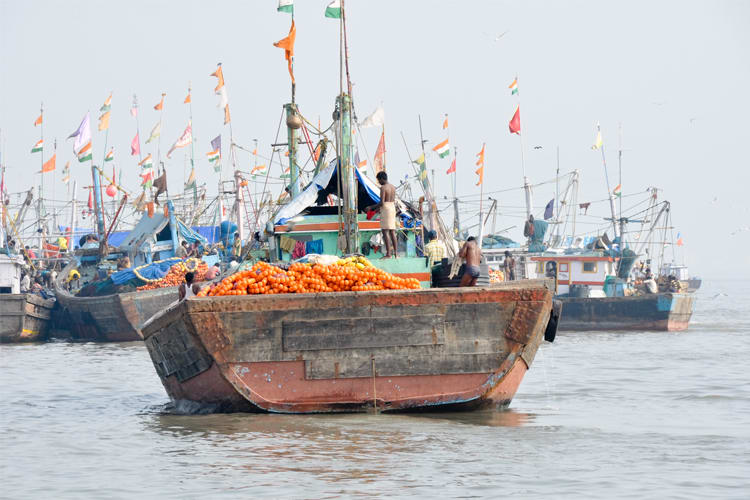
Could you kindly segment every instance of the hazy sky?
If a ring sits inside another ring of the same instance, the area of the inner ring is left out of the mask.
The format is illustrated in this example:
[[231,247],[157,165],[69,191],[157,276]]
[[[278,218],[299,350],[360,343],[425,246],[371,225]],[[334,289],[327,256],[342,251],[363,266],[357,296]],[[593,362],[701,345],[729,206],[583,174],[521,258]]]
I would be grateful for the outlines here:
[[[486,141],[485,191],[505,190],[522,185],[519,139],[507,131],[516,102],[507,87],[519,75],[526,174],[534,184],[555,177],[555,148],[560,147],[560,171],[581,170],[580,202],[602,200],[607,196],[600,154],[591,150],[596,122],[601,122],[611,178],[617,177],[617,127],[623,125],[623,191],[629,195],[657,185],[672,203],[674,225],[686,242],[677,259],[687,258],[693,272],[708,277],[750,277],[750,211],[745,200],[750,180],[750,161],[745,150],[750,141],[750,1],[389,1],[347,1],[351,68],[356,108],[361,119],[382,101],[386,109],[388,173],[399,178],[412,173],[400,135],[403,130],[413,155],[419,144],[418,114],[430,147],[443,139],[442,116],[449,113],[451,144],[458,147],[458,193],[478,199],[474,158]],[[58,139],[58,170],[72,155],[72,141],[64,141],[89,110],[94,128],[102,101],[114,91],[109,144],[116,146],[117,166],[124,168],[123,185],[137,187],[137,161],[128,154],[136,123],[128,113],[134,92],[141,103],[140,126],[142,142],[159,117],[153,106],[166,91],[161,156],[187,125],[188,109],[182,102],[191,81],[199,181],[215,186],[217,178],[205,159],[209,140],[221,133],[228,139],[209,74],[223,62],[235,141],[248,147],[258,138],[261,152],[268,155],[283,105],[289,98],[289,79],[282,51],[271,44],[287,34],[291,16],[276,12],[277,0],[193,1],[0,1],[0,124],[9,190],[16,192],[38,183],[39,156],[29,153],[40,132],[32,125],[44,100],[46,159],[54,138]],[[338,23],[323,16],[327,0],[298,0],[295,7],[297,100],[303,115],[328,125],[338,89]],[[521,225],[523,195],[518,190],[494,195],[501,201],[498,228]],[[440,195],[450,195],[446,160],[428,154],[429,168],[435,168]],[[184,153],[180,151],[167,164],[172,192],[182,188]],[[554,195],[554,183],[534,189],[537,214]],[[370,129],[362,135],[372,156],[380,132]],[[89,183],[89,168],[72,161],[79,184]],[[104,134],[94,133],[96,163],[103,157]],[[605,217],[607,205],[597,202],[589,212]],[[241,169],[248,170],[252,159],[246,153],[239,157]],[[581,230],[593,230],[595,218],[581,219]],[[468,202],[463,209],[468,220],[479,206]],[[57,198],[65,190],[57,171]],[[644,197],[626,198],[625,208]],[[509,235],[521,240],[518,226]]]

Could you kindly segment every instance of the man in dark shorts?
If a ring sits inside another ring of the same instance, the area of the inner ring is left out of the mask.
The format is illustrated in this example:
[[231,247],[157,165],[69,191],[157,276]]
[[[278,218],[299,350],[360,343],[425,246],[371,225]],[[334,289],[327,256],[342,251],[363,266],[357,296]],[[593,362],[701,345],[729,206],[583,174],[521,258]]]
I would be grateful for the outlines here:
[[460,251],[458,257],[464,259],[466,264],[464,273],[461,279],[460,286],[475,286],[480,273],[481,250],[478,245],[475,238],[472,236],[467,239]]

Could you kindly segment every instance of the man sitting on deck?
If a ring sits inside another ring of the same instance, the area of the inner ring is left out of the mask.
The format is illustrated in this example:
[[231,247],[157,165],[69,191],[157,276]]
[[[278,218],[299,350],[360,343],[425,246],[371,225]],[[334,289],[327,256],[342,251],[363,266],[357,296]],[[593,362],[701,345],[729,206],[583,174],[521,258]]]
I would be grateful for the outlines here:
[[381,186],[380,193],[380,203],[366,207],[366,212],[375,211],[380,211],[380,225],[386,249],[386,254],[383,258],[396,258],[397,254],[396,219],[396,208],[395,204],[396,194],[395,186],[388,182],[387,175],[383,170],[376,175],[376,177]]
[[475,286],[480,273],[481,250],[477,244],[475,237],[471,236],[467,240],[461,249],[458,256],[465,260],[465,270],[460,282],[460,286]]
[[185,275],[185,283],[181,284],[178,290],[179,296],[179,301],[195,296],[200,290],[200,285],[193,283],[194,276],[194,272],[187,272]]

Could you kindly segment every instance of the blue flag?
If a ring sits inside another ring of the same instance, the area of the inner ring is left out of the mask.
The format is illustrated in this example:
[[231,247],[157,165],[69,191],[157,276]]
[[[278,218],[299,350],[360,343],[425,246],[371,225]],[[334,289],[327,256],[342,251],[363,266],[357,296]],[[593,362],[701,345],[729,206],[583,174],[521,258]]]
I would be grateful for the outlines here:
[[554,198],[553,199],[549,201],[545,208],[544,215],[544,220],[548,220],[549,219],[553,216]]

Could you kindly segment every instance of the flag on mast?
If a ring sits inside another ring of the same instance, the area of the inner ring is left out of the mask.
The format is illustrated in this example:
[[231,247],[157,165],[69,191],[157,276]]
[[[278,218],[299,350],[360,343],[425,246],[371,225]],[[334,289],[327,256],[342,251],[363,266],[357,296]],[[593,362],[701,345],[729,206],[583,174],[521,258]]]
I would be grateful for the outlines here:
[[519,91],[518,88],[517,76],[509,86],[508,88],[511,89],[511,94],[513,95],[518,94]]
[[43,114],[40,114],[38,118],[34,121],[34,126],[37,126],[42,124],[43,122]]
[[137,133],[131,142],[131,155],[134,156],[139,156],[140,154],[140,149],[139,134]]
[[602,138],[602,136],[599,123],[597,123],[597,132],[596,136],[595,141],[591,148],[594,150],[598,150],[602,148],[603,143]]
[[114,159],[114,147],[112,147],[108,153],[106,155],[104,161],[106,162],[113,161]]
[[108,130],[109,126],[110,115],[110,111],[105,111],[99,118],[99,122],[98,129],[99,131],[103,131]]
[[184,103],[191,103],[191,92],[190,89],[186,97],[183,102]]
[[31,152],[31,153],[42,152],[43,150],[43,140],[41,139],[32,147]]
[[220,152],[217,148],[216,150],[206,153],[209,162],[214,162],[220,160]]
[[55,170],[56,158],[56,154],[53,154],[53,156],[43,164],[42,169],[40,173],[43,173],[50,172]]
[[100,108],[100,112],[106,113],[106,112],[110,111],[111,107],[112,91],[109,96],[105,101],[103,105]]
[[448,116],[446,113],[445,118],[442,127],[444,130],[448,128],[449,123],[448,120]]
[[368,116],[360,123],[360,127],[364,128],[376,126],[380,126],[384,125],[385,116],[384,113],[384,108],[379,104],[374,112]]
[[288,63],[288,68],[292,83],[294,84],[295,80],[293,72],[292,64],[294,53],[294,46],[296,35],[296,29],[294,21],[292,21],[288,36],[272,44],[277,47],[285,50],[285,58]]
[[82,162],[93,159],[92,144],[90,140],[88,143],[84,145],[81,149],[76,152],[79,162]]
[[146,144],[150,143],[153,140],[159,137],[160,136],[161,128],[161,120],[159,120],[155,126],[153,128],[148,139],[147,138]]
[[279,12],[284,12],[288,13],[293,14],[293,0],[279,0],[279,2],[277,10]]
[[509,124],[510,133],[514,133],[520,135],[521,130],[520,115],[520,106],[518,106]]
[[385,163],[385,151],[386,153],[385,143],[384,130],[381,134],[381,137],[377,147],[373,161],[374,167],[376,174],[382,171],[385,171],[386,166]]
[[164,98],[166,94],[164,93],[162,93],[160,102],[154,106],[154,109],[157,110],[163,110]]
[[619,184],[613,189],[612,194],[617,197],[621,197],[621,184]]
[[251,175],[255,174],[256,171],[264,170],[266,167],[266,165],[265,164],[261,164],[256,166],[250,171]]
[[341,18],[341,4],[340,0],[335,0],[328,4],[325,11],[325,17],[339,19]]
[[152,154],[149,153],[138,165],[145,169],[149,169],[153,167],[153,163]]
[[74,145],[74,150],[79,156],[80,161],[80,153],[84,147],[88,145],[89,150],[91,146],[90,113],[87,112],[77,130],[67,137],[69,138],[75,138]]
[[474,172],[479,176],[479,180],[477,186],[481,185],[483,182],[483,175],[485,160],[485,144],[483,144],[482,150],[476,155],[478,158],[476,164],[479,168]]
[[454,157],[451,164],[450,168],[446,171],[446,174],[456,173],[456,158]]
[[62,178],[62,182],[67,184],[69,182],[70,178],[70,163],[68,160],[65,165],[62,172],[63,177]]
[[449,139],[445,139],[445,140],[441,142],[431,149],[436,152],[440,158],[444,158],[446,156],[450,154],[450,150]]
[[167,158],[170,158],[172,153],[175,149],[184,147],[192,143],[192,131],[191,122],[189,121],[187,126],[183,133],[172,146],[167,153]]

